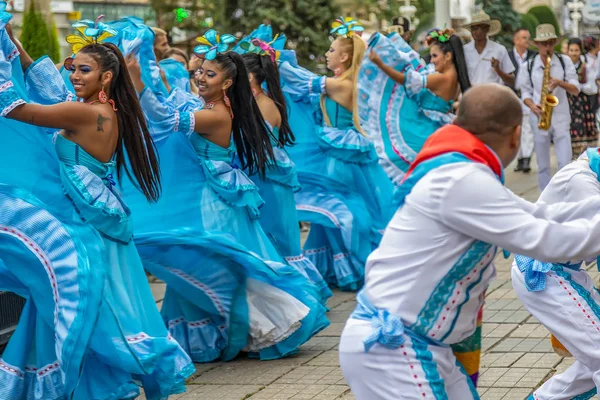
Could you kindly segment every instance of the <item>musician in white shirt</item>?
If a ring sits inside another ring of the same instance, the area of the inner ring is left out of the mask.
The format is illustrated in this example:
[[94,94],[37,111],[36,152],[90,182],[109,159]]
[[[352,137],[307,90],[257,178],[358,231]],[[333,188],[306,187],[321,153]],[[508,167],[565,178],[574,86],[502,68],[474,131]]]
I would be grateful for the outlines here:
[[[521,89],[522,100],[531,110],[530,122],[534,135],[534,145],[538,167],[538,186],[542,191],[550,181],[550,147],[551,139],[553,139],[559,170],[572,160],[572,154],[570,132],[571,118],[567,93],[578,95],[580,88],[576,71],[569,57],[553,53],[558,38],[553,25],[549,24],[541,24],[536,29],[535,45],[539,48],[539,55],[528,61],[526,68],[520,68],[516,86]],[[538,126],[542,111],[540,102],[547,56],[551,56],[550,77],[547,90],[558,98],[559,104],[554,108],[551,121],[551,126],[549,130],[541,130]]]
[[496,19],[491,19],[485,12],[481,11],[472,16],[471,23],[463,26],[471,31],[474,40],[464,45],[464,53],[469,73],[469,78],[472,85],[487,83],[493,83],[504,84],[513,87],[515,82],[515,78],[514,74],[515,68],[510,59],[507,49],[500,44],[490,40],[487,36],[493,36],[499,33],[501,29],[500,21]]
[[[530,162],[534,147],[534,143],[533,132],[530,125],[530,109],[523,104],[523,121],[521,135],[521,144],[517,158],[517,165],[515,169],[516,172],[521,171],[525,173],[530,173]],[[520,27],[516,30],[513,36],[513,42],[514,46],[511,52],[509,52],[509,56],[514,66],[516,71],[515,75],[518,76],[518,71],[522,68],[527,68],[527,61],[536,55],[535,51],[529,49],[531,36],[528,29]],[[515,84],[515,91],[520,98],[521,96],[521,91]]]

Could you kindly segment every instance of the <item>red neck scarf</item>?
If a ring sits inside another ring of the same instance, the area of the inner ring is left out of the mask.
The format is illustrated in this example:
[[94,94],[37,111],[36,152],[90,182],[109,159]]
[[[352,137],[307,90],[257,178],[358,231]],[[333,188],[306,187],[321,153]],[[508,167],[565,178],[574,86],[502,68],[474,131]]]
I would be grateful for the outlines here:
[[420,163],[441,155],[448,153],[460,153],[472,161],[484,164],[490,168],[501,180],[503,176],[503,167],[499,159],[493,151],[474,135],[456,125],[450,124],[439,129],[426,140],[423,147],[412,164],[404,177],[403,182],[410,176],[413,171]]

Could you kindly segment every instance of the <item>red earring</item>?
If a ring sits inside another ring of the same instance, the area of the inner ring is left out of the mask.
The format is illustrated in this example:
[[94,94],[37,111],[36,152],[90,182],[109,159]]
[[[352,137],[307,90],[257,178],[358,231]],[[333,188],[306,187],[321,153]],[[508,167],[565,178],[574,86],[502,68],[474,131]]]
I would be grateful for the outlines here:
[[225,104],[229,109],[230,111],[230,115],[233,120],[234,116],[231,106],[231,103],[229,98],[228,97],[226,93],[226,89],[223,89],[223,92],[224,96],[223,100]]
[[98,95],[99,102],[103,104],[106,104],[108,101],[108,97],[104,89],[104,85],[103,85],[101,90]]
[[112,107],[115,112],[117,111],[117,109],[113,100],[108,99],[108,97],[104,89],[104,85],[103,85],[101,90],[98,95],[98,101],[103,104],[109,103]]

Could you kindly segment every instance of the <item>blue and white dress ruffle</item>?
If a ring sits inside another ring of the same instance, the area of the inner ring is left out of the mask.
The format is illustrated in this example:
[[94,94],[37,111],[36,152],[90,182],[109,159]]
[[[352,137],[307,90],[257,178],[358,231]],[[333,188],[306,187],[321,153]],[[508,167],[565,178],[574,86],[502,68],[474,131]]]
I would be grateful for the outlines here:
[[[90,399],[129,399],[139,396],[138,384],[142,385],[148,399],[162,399],[185,390],[185,379],[195,371],[192,361],[167,331],[154,302],[140,259],[132,240],[131,214],[113,184],[113,163],[100,163],[73,142],[58,134],[52,135],[43,129],[1,118],[0,202],[0,290],[12,291],[26,298],[27,302],[17,328],[0,360],[0,398],[39,399],[83,398]],[[0,33],[2,74],[0,88],[0,109],[3,116],[26,98],[48,104],[71,99],[60,75],[47,57],[29,67],[24,83],[19,58],[3,28]]]
[[[279,358],[296,352],[299,346],[328,325],[318,288],[294,268],[286,264],[260,226],[260,208],[264,203],[255,184],[240,168],[234,145],[224,149],[194,132],[194,112],[202,107],[192,107],[190,101],[180,102],[184,97],[166,98],[147,87],[140,96],[142,107],[147,115],[160,157],[162,175],[163,195],[157,204],[147,205],[129,182],[123,182],[123,194],[135,212],[135,241],[147,269],[167,283],[167,290],[161,313],[172,334],[188,352],[195,362],[208,362],[217,359],[230,360],[244,349],[262,359]],[[205,249],[195,242],[203,236],[221,244],[222,255],[211,263],[199,262]]]
[[317,267],[327,282],[344,290],[357,290],[363,284],[365,259],[379,243],[381,235],[393,213],[391,202],[393,186],[378,163],[378,158],[372,143],[355,128],[351,112],[324,95],[323,101],[332,126],[325,126],[320,106],[321,96],[325,88],[325,77],[316,75],[296,65],[292,56],[289,61],[282,62],[279,67],[283,90],[288,104],[290,123],[297,139],[296,145],[288,150],[299,171],[298,175],[302,189],[296,195],[297,208],[300,220],[311,222],[311,229],[303,252]]
[[380,163],[391,180],[398,185],[427,138],[443,125],[451,123],[453,119],[452,104],[436,95],[426,88],[427,76],[433,72],[432,66],[425,67],[421,64],[419,54],[412,50],[398,34],[394,33],[388,37],[376,32],[369,41],[369,49],[375,51],[385,63],[406,74],[405,85],[400,85],[394,81],[378,67],[370,61],[367,53],[362,62],[358,81],[359,95],[359,115],[364,128],[375,145]]

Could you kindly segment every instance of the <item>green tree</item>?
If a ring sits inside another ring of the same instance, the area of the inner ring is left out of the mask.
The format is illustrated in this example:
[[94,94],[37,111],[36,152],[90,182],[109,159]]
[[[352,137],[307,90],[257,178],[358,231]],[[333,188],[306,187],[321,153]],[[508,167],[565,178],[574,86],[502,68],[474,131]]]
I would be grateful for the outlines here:
[[414,4],[417,9],[415,17],[419,19],[419,25],[415,29],[415,33],[414,37],[418,36],[419,34],[432,28],[435,23],[435,0],[419,0]]
[[237,31],[248,33],[263,23],[271,24],[274,34],[284,33],[288,39],[287,47],[295,50],[300,63],[313,70],[330,45],[329,34],[331,23],[340,16],[339,11],[330,0],[239,0],[238,5],[238,18],[234,19],[237,23],[235,27]]
[[61,62],[61,51],[59,42],[57,29],[55,24],[53,20],[49,33],[50,35],[50,45],[48,53],[49,57],[56,63]]
[[550,7],[544,6],[535,6],[530,9],[527,13],[536,17],[538,21],[538,24],[542,24],[546,23],[551,24],[554,26],[558,35],[561,31],[555,14]]
[[22,29],[20,39],[26,51],[35,59],[48,54],[54,62],[59,62],[60,58],[60,52],[57,34],[54,26],[51,32],[43,17],[38,11],[36,7],[35,1],[31,1],[28,9],[24,15]]
[[532,14],[528,13],[526,14],[521,14],[521,22],[522,26],[526,28],[530,33],[532,37],[534,37],[536,28],[539,24],[539,22],[536,16]]
[[495,18],[501,21],[502,29],[500,33],[496,36],[495,40],[507,47],[512,47],[512,36],[514,32],[521,24],[521,16],[513,8],[510,0],[477,0],[477,4],[482,4],[484,10],[491,18]]

